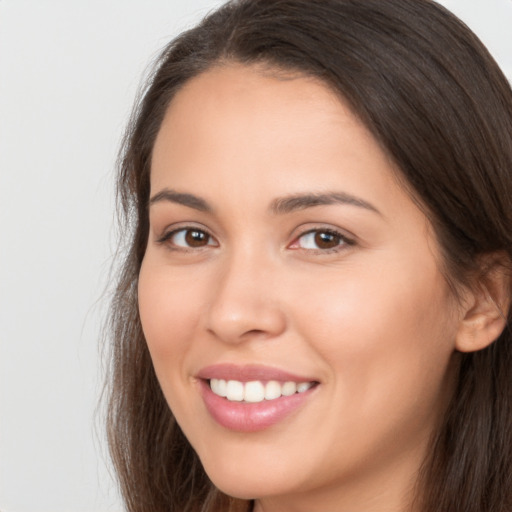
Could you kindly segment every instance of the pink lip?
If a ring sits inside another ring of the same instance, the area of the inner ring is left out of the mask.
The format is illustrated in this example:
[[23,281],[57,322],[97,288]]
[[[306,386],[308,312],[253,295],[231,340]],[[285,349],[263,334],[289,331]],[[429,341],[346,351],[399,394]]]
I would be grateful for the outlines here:
[[311,382],[315,379],[298,376],[284,371],[262,366],[253,365],[245,366],[238,366],[230,364],[224,364],[205,367],[198,374],[201,395],[208,411],[214,420],[222,426],[233,431],[246,432],[254,432],[266,429],[279,422],[308,402],[317,385],[307,391],[289,396],[283,396],[276,399],[257,403],[235,402],[230,401],[213,393],[207,380],[214,378],[229,380],[238,380],[244,382],[255,380],[267,381],[272,380],[282,381]]
[[197,375],[197,378],[205,380],[213,379],[236,380],[243,382],[247,382],[257,380],[266,381],[275,380],[281,382],[291,381],[298,382],[311,382],[317,379],[306,376],[301,376],[287,372],[282,370],[260,365],[246,365],[242,366],[226,363],[224,364],[211,365],[200,370]]

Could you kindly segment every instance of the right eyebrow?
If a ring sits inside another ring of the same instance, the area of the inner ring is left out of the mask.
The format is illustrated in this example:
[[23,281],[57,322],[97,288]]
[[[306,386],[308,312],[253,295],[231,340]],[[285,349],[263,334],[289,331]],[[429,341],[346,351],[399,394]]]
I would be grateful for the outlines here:
[[365,209],[376,213],[382,215],[378,209],[370,203],[362,199],[345,192],[330,192],[326,193],[312,193],[298,194],[275,199],[271,204],[271,211],[277,214],[285,214],[317,206],[335,204],[350,205]]
[[165,188],[150,198],[149,204],[150,206],[159,202],[166,201],[186,206],[190,208],[195,209],[202,212],[211,213],[213,209],[211,207],[204,199],[189,193],[182,193],[169,189]]

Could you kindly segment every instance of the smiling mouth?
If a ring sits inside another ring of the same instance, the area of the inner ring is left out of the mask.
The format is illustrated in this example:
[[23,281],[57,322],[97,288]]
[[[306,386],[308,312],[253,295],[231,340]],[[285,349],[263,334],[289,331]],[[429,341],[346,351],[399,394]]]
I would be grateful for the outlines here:
[[321,383],[311,376],[299,375],[278,368],[262,365],[238,365],[226,363],[208,366],[200,370],[195,376],[199,385],[199,391],[209,414],[218,424],[228,430],[249,433],[265,430],[284,420],[310,403]]
[[287,397],[306,392],[318,383],[313,381],[303,382],[296,382],[292,381],[280,382],[275,380],[271,380],[266,382],[257,380],[245,382],[234,380],[228,380],[212,378],[208,381],[211,391],[216,395],[226,399],[231,402],[237,402],[256,403],[275,400],[281,397]]

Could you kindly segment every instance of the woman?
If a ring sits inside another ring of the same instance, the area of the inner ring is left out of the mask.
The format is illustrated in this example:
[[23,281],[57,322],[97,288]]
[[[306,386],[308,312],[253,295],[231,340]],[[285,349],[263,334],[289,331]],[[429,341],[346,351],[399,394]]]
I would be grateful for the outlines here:
[[120,166],[119,189],[128,248],[112,310],[113,342],[109,426],[110,446],[128,511],[415,511],[504,512],[512,508],[511,357],[509,318],[512,233],[512,91],[489,53],[469,30],[439,5],[427,0],[243,0],[229,3],[166,47],[126,135]]

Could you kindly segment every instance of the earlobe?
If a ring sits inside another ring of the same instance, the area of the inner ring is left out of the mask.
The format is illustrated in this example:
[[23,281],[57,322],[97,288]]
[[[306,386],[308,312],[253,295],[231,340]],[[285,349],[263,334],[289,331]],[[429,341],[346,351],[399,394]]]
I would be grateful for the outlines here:
[[484,271],[472,290],[468,292],[466,304],[456,337],[456,349],[462,352],[474,352],[485,348],[491,344],[500,336],[506,325],[510,307],[512,282],[508,263],[505,265],[505,258],[495,255],[485,258]]

